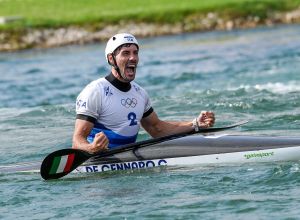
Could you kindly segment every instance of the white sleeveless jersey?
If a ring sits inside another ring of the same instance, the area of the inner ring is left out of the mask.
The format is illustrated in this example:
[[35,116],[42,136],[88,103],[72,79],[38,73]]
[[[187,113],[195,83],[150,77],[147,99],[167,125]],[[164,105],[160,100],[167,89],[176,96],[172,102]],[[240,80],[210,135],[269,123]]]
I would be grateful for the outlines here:
[[103,131],[109,139],[109,149],[117,146],[135,142],[137,137],[140,126],[140,121],[145,113],[148,115],[153,111],[148,95],[144,89],[134,82],[131,82],[131,89],[127,92],[123,92],[110,83],[106,78],[101,78],[94,81],[87,85],[79,95],[76,102],[76,111],[77,115],[82,115],[91,117],[95,119],[94,127],[87,139],[90,143],[93,141],[95,134]]

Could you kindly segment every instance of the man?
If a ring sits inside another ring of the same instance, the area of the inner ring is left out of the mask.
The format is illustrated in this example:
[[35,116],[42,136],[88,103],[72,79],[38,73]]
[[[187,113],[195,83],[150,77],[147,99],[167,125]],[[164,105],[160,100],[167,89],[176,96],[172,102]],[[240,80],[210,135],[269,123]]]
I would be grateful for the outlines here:
[[105,77],[94,81],[87,85],[79,95],[76,102],[76,111],[77,115],[75,125],[75,129],[73,137],[73,148],[81,149],[91,153],[101,152],[117,146],[135,142],[139,131],[140,125],[153,137],[159,137],[182,132],[188,132],[194,129],[196,130],[200,127],[204,128],[213,126],[215,120],[214,113],[205,111],[200,113],[200,115],[192,121],[182,122],[173,122],[160,120],[151,105],[148,95],[144,89],[134,82],[137,67],[139,59],[139,44],[134,36],[126,33],[116,35],[109,39],[106,45],[105,54],[107,62],[111,65],[111,73]]

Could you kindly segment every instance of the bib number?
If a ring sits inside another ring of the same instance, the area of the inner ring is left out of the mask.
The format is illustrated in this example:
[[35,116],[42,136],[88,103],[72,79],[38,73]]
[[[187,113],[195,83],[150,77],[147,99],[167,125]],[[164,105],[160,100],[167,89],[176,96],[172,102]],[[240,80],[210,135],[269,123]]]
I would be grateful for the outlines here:
[[132,126],[137,125],[136,114],[134,112],[130,112],[128,115],[128,119],[130,122],[129,126]]

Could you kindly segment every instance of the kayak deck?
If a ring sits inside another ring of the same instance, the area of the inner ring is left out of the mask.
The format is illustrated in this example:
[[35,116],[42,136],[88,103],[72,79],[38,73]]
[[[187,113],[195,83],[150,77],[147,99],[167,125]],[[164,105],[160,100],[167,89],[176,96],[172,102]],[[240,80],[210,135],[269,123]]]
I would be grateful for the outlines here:
[[165,158],[171,158],[186,157],[233,153],[238,152],[257,151],[271,149],[294,147],[300,146],[300,137],[277,137],[255,136],[236,136],[232,135],[206,136],[195,135],[197,136],[191,136],[165,142],[142,148],[138,148],[127,152],[123,152],[109,157],[101,158],[96,156],[87,161],[86,164],[98,164],[113,163],[133,161],[150,160]]
[[[208,164],[231,164],[238,163],[288,161],[296,161],[300,160],[300,137],[281,137],[257,136],[214,135],[208,136],[196,135],[168,141],[150,146],[139,148],[102,158],[96,156],[90,159],[81,166],[77,168],[74,172],[99,172],[111,170],[137,169],[164,165],[171,166],[175,165]],[[0,173],[23,172],[39,172],[41,162],[29,162],[4,166],[0,166]]]

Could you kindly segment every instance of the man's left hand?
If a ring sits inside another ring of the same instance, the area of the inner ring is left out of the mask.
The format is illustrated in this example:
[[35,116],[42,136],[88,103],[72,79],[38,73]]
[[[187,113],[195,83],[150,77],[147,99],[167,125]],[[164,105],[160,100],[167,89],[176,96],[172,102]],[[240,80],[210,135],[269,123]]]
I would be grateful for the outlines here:
[[209,111],[202,111],[199,115],[197,119],[198,124],[200,128],[205,128],[212,127],[214,125],[215,121],[215,116],[213,112]]

